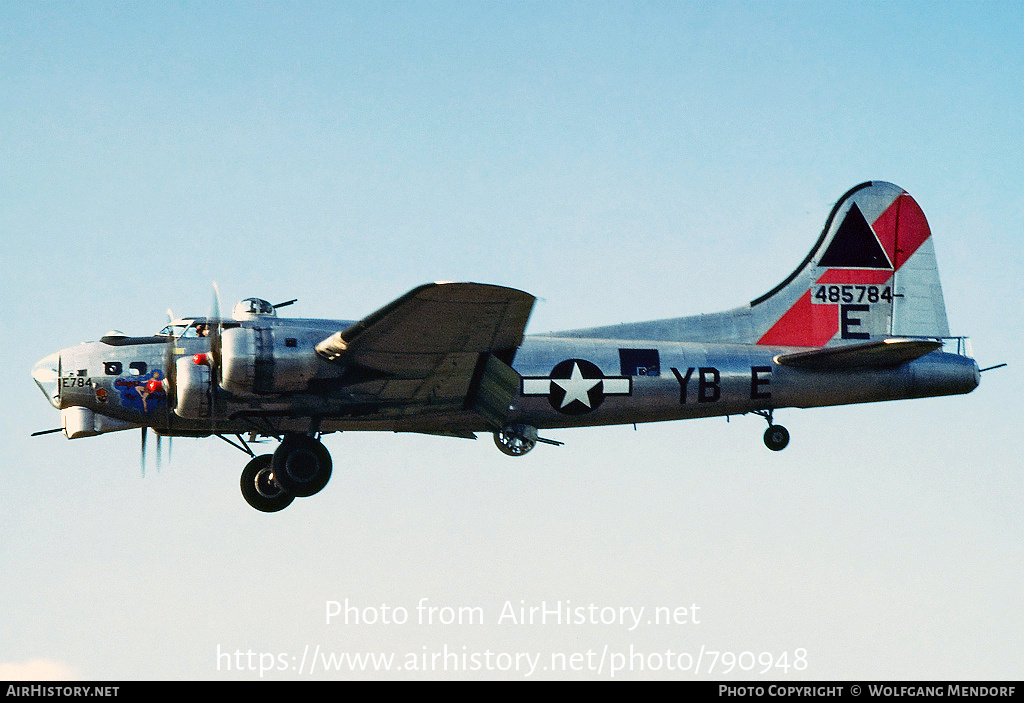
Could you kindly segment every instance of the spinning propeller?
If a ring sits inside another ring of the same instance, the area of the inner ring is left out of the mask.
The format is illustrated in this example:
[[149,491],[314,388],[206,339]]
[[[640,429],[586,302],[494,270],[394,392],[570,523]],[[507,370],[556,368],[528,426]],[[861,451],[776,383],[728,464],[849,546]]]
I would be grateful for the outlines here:
[[[148,428],[144,426],[141,429],[140,466],[141,476],[145,479],[145,475],[147,460],[147,442]],[[159,474],[161,469],[163,452],[162,447],[162,436],[156,432],[156,469]],[[168,437],[168,443],[167,460],[169,464],[172,457],[172,438]]]
[[[164,355],[163,371],[164,377],[162,381],[150,380],[148,383],[150,392],[163,391],[166,397],[165,410],[168,414],[172,411],[176,396],[175,389],[176,375],[174,351],[177,340],[174,334],[174,316],[172,310],[168,307],[167,312],[168,323],[167,328],[168,332]],[[141,476],[145,478],[148,428],[144,425],[141,429],[140,464]],[[156,467],[158,474],[161,468],[163,454],[162,447],[162,436],[156,432]],[[172,438],[168,437],[168,462],[171,462],[172,448]]]
[[222,380],[221,376],[223,320],[221,315],[219,287],[214,280],[212,287],[211,313],[207,320],[207,332],[210,342],[210,356],[209,363],[211,367],[210,379],[211,407],[210,417],[211,423],[211,430],[216,434],[216,394]]

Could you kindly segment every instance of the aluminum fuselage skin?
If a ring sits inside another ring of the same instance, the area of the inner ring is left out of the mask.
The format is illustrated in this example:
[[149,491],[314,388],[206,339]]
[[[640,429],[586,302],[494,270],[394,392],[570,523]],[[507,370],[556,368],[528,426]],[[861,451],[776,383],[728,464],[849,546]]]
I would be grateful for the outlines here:
[[[968,393],[979,384],[978,366],[971,357],[937,351],[894,367],[815,371],[778,364],[775,358],[795,348],[760,345],[624,340],[527,335],[510,364],[521,378],[508,409],[507,422],[544,429],[636,423],[739,414],[793,407],[814,407]],[[217,388],[211,416],[198,419],[181,418],[168,403],[167,394],[150,381],[167,378],[169,358],[173,360],[209,351],[209,341],[202,338],[124,338],[79,344],[59,352],[57,391],[50,399],[58,408],[87,408],[98,416],[93,431],[79,436],[145,426],[165,435],[199,436],[253,432],[266,435],[308,431],[313,417],[320,432],[355,430],[402,431],[460,435],[497,429],[470,409],[428,399],[390,403],[381,400],[381,380],[347,376],[345,366],[319,358],[312,347],[334,331],[347,328],[351,321],[272,318],[257,323],[270,331],[274,343],[296,355],[309,355],[316,370],[306,390],[298,392],[234,394]]]

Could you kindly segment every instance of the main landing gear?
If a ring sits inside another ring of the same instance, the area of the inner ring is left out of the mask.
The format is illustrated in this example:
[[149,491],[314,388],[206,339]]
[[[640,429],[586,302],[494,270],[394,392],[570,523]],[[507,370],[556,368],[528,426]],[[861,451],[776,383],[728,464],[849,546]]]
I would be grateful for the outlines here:
[[294,498],[312,496],[324,488],[330,479],[332,471],[332,461],[329,453],[320,441],[313,436],[295,433],[286,434],[275,453],[256,456],[246,465],[241,474],[240,485],[243,496],[250,506],[262,512],[277,512],[290,505]]
[[771,451],[780,451],[788,445],[790,439],[790,435],[787,429],[781,425],[773,424],[772,410],[754,411],[768,421],[768,428],[765,432],[763,438],[765,444]]

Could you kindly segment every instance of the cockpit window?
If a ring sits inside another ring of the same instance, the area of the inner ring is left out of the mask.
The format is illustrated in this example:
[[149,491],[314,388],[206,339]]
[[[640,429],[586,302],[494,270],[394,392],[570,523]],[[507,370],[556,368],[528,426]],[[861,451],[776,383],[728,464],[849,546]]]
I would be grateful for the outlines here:
[[173,323],[166,326],[157,333],[157,336],[162,336],[166,337],[172,335],[176,338],[193,338],[201,336],[196,327],[205,327],[205,325],[197,325],[196,320],[188,320]]

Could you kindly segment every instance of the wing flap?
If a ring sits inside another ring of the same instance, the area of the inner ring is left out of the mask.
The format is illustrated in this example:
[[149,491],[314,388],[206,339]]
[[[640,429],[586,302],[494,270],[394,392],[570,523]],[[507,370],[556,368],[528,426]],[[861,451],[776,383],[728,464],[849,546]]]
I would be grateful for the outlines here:
[[942,347],[942,342],[934,340],[904,339],[886,339],[880,341],[825,348],[779,355],[774,358],[776,362],[787,366],[815,371],[894,367],[920,357]]
[[520,386],[521,378],[514,369],[491,354],[482,356],[476,375],[477,380],[467,394],[466,407],[487,420],[493,426],[500,427],[504,425],[510,413],[511,404]]
[[380,400],[393,401],[407,401],[436,405],[449,404],[459,407],[467,394],[474,370],[480,355],[472,353],[446,354],[434,371],[424,377],[412,378],[392,378],[384,381],[379,396]]

